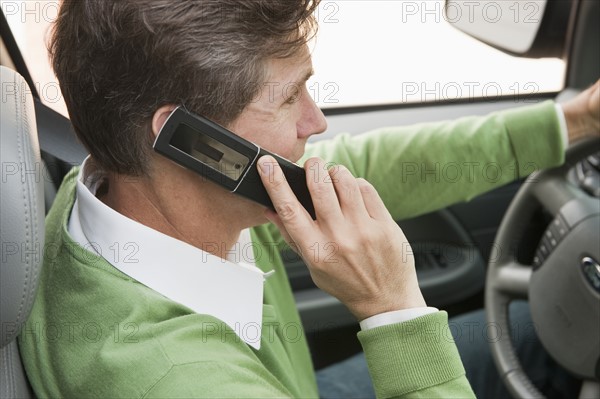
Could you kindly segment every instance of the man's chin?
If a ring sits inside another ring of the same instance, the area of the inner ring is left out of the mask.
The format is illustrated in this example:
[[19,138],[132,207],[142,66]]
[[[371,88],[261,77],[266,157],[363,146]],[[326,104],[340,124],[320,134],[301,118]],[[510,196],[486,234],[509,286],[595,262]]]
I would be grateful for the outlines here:
[[264,215],[267,208],[263,205],[251,200],[247,198],[234,193],[230,193],[235,197],[239,205],[237,208],[239,209],[243,209],[244,216],[252,226],[257,226],[269,222],[265,215]]
[[250,226],[248,227],[253,227],[265,224],[271,222],[265,217],[265,212],[267,208],[259,204],[254,203],[258,208],[258,212],[252,214],[256,217],[253,217],[250,221]]
[[306,140],[304,140],[304,141],[298,150],[289,158],[288,159],[293,162],[297,164],[299,164],[299,162],[303,157],[306,150]]

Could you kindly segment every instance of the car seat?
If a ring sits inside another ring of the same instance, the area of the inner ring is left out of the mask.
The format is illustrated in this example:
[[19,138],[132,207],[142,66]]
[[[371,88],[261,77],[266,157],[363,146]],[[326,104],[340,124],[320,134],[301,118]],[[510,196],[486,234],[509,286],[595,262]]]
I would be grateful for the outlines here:
[[23,325],[28,317],[34,301],[43,258],[44,242],[44,180],[36,127],[34,104],[30,91],[23,77],[11,69],[0,66],[0,76],[2,100],[0,106],[1,195],[0,222],[1,229],[0,298],[0,323],[1,327],[0,350],[0,398],[30,398],[34,397],[26,376],[18,349],[17,340]]

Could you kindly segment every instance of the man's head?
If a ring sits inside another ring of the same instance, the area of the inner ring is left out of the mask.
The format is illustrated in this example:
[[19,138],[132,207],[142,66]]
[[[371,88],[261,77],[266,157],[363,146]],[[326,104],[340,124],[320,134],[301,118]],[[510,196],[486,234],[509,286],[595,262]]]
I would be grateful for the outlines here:
[[249,1],[227,0],[65,0],[56,23],[50,47],[54,68],[60,83],[75,131],[94,158],[105,170],[121,174],[143,175],[148,173],[152,138],[152,118],[157,110],[168,104],[183,104],[189,110],[226,125],[232,124],[261,92],[274,89],[266,84],[271,77],[269,66],[283,59],[307,59],[306,44],[316,29],[313,12],[319,1],[301,0],[255,0]]

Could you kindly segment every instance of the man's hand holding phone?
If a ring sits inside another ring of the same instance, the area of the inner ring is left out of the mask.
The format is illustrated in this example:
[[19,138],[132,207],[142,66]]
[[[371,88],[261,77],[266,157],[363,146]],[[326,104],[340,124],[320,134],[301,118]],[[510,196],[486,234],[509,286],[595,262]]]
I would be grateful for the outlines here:
[[344,303],[359,321],[384,312],[426,306],[424,299],[418,285],[412,250],[406,238],[385,207],[374,187],[364,179],[356,178],[342,165],[327,169],[323,160],[316,158],[309,159],[305,164],[307,183],[314,205],[317,219],[313,220],[296,198],[275,159],[269,156],[262,156],[258,164],[262,181],[277,211],[266,210],[267,218],[279,228],[285,240],[306,262],[316,285]]

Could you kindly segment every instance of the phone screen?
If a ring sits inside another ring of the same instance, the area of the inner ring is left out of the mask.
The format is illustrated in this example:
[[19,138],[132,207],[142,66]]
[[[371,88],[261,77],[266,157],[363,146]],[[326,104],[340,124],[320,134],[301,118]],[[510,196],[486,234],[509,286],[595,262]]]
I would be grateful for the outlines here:
[[250,162],[249,158],[209,136],[200,130],[192,128],[185,124],[180,124],[176,129],[169,143],[172,146],[200,161],[209,167],[219,172],[237,182],[242,176],[244,171]]

